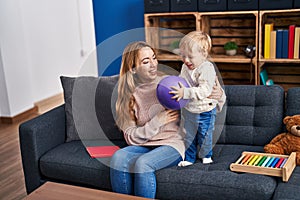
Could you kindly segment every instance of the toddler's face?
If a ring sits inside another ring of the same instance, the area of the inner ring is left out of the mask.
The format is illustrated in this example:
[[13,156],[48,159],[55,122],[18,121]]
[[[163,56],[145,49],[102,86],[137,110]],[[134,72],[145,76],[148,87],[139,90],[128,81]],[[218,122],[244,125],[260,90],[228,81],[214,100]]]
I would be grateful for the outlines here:
[[185,65],[191,70],[192,70],[199,66],[204,62],[205,58],[203,54],[196,48],[191,49],[193,50],[189,50],[186,48],[180,48],[181,56],[181,58]]

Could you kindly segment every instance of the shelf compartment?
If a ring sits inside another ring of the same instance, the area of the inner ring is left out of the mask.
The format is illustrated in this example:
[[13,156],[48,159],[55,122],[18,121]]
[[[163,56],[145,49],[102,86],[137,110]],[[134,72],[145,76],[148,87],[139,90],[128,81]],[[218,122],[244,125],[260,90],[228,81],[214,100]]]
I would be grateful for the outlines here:
[[[258,11],[247,11],[243,12],[230,12],[214,13],[216,12],[199,13],[200,26],[200,30],[207,32],[210,36],[212,40],[212,55],[225,55],[224,44],[229,41],[233,41],[237,43],[238,47],[238,56],[244,56],[244,50],[247,45],[257,46],[258,24]],[[224,59],[231,59],[231,57],[224,57]]]
[[144,14],[145,26],[145,33],[146,41],[153,47],[158,50],[158,54],[169,54],[173,51],[170,46],[173,42],[178,41],[186,34],[192,31],[197,30],[197,23],[196,23],[198,15],[197,12],[184,12],[180,13],[164,13],[148,14]]
[[[281,59],[283,58],[278,59],[274,58],[266,59],[264,57],[264,40],[265,24],[269,24],[273,23],[273,30],[284,29],[288,30],[289,26],[292,25],[300,26],[300,9],[292,9],[288,10],[272,10],[260,11],[260,19],[259,42],[259,46],[258,65],[258,69],[259,73],[262,69],[266,69],[268,73],[268,77],[274,81],[274,84],[277,84],[283,87],[286,92],[289,88],[296,87],[300,87],[300,59],[287,59],[289,58]],[[260,84],[260,78],[258,75],[258,81]]]
[[266,69],[268,73],[268,78],[273,79],[274,83],[283,87],[285,91],[292,87],[300,87],[300,67],[299,63],[294,63],[288,62],[286,63],[265,63],[262,68]]
[[[264,59],[264,40],[265,24],[272,24],[273,22],[273,30],[285,29],[288,30],[290,25],[293,25],[300,26],[300,9],[292,9],[290,10],[276,10],[260,11],[260,27],[261,27],[259,35],[260,40],[259,41],[259,48],[260,56],[259,54],[260,61],[267,62],[269,61],[267,60],[272,60],[269,62],[277,62],[281,63],[290,62],[299,62],[299,59],[272,59]],[[290,61],[285,61],[288,60]],[[292,61],[295,60],[297,61]]]
[[255,83],[255,67],[249,63],[235,63],[234,65],[231,63],[217,63],[218,70],[220,71],[221,75],[222,78],[225,85],[254,85]]

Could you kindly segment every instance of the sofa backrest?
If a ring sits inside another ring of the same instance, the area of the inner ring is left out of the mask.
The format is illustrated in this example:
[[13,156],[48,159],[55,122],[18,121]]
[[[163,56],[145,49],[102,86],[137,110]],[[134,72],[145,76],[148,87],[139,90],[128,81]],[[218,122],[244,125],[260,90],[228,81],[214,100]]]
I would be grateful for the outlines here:
[[300,114],[300,87],[296,87],[288,89],[287,93],[286,102],[286,114],[287,116],[298,115]]
[[[225,87],[225,92],[227,96],[227,102],[222,112],[226,112],[225,116],[226,116],[223,129],[218,139],[218,143],[253,145],[265,145],[282,130],[282,121],[284,113],[284,91],[282,87],[276,85],[272,86],[237,85],[229,85]],[[216,123],[221,123],[218,119]],[[222,116],[222,113],[218,114]]]

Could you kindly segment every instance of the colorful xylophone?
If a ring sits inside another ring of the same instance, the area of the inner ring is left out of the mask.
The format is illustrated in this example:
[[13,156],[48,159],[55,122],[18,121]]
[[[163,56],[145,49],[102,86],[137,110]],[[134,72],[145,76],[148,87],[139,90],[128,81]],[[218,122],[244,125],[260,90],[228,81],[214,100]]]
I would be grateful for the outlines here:
[[283,181],[287,182],[291,175],[296,165],[296,153],[294,152],[288,156],[289,155],[269,154],[265,153],[249,152],[243,152],[239,159],[234,163],[233,162],[230,166],[231,171],[240,172],[246,172],[266,175],[282,177]]

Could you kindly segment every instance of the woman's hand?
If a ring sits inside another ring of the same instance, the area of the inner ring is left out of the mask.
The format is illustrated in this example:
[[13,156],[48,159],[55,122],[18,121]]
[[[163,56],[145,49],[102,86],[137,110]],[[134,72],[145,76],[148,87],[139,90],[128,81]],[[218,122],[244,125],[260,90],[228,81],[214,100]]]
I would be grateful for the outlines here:
[[216,83],[213,87],[213,89],[211,95],[207,98],[209,98],[213,99],[218,100],[222,97],[223,93],[223,91],[219,82],[218,78],[216,76],[215,81]]
[[165,110],[163,111],[157,115],[158,118],[160,122],[164,125],[177,120],[179,119],[179,112],[175,110]]

